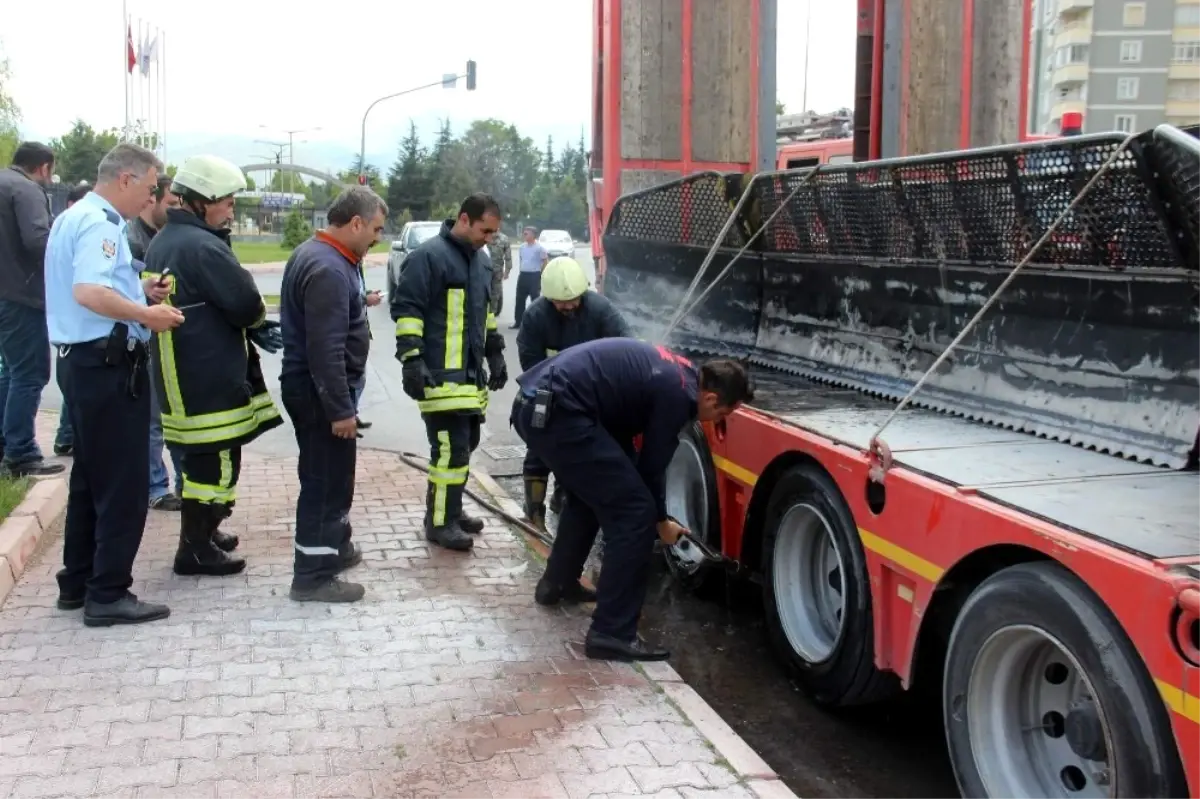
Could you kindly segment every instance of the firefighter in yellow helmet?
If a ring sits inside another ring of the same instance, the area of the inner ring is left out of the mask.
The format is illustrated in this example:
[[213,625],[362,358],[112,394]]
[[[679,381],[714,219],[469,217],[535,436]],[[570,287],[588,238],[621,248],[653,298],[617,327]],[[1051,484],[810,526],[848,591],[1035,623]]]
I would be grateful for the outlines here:
[[[550,261],[542,271],[541,296],[525,310],[517,338],[518,354],[522,371],[527,371],[540,362],[574,345],[606,337],[633,337],[626,321],[607,298],[591,290],[588,276],[578,262],[568,257],[559,257]],[[523,468],[525,501],[524,508],[527,519],[540,529],[545,530],[545,496],[549,471],[534,455],[527,454]],[[561,511],[562,493],[556,488],[550,509],[557,513]]]
[[168,210],[166,223],[146,251],[146,270],[171,288],[166,302],[187,311],[187,323],[154,338],[155,387],[162,402],[162,427],[165,440],[184,452],[180,542],[174,564],[175,573],[190,575],[227,575],[243,571],[246,561],[229,554],[238,544],[237,537],[218,530],[219,523],[232,514],[243,446],[283,422],[268,393],[256,346],[275,353],[282,345],[278,323],[265,320],[265,304],[250,273],[240,265],[229,245],[235,194],[248,186],[240,168],[217,156],[203,155],[188,159],[174,176],[170,191],[180,196],[180,207]]

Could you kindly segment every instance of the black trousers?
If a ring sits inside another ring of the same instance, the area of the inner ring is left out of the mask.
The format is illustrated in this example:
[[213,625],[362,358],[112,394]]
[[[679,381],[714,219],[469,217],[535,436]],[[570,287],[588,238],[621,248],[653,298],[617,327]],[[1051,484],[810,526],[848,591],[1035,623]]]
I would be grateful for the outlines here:
[[341,554],[349,550],[352,532],[349,517],[354,492],[357,448],[357,438],[343,439],[335,436],[311,379],[306,375],[288,376],[281,381],[283,406],[291,419],[299,450],[298,467],[300,490],[296,508],[293,585],[298,588],[310,588],[337,574]]
[[469,475],[470,454],[479,446],[482,417],[478,414],[444,412],[423,415],[431,450],[429,475],[427,481],[427,496],[425,522],[426,528],[443,527],[453,523],[462,515],[463,494]]
[[541,272],[531,272],[521,271],[518,276],[514,312],[514,324],[520,325],[527,302],[538,299],[541,293]]
[[241,447],[235,447],[215,452],[203,452],[185,451],[183,459],[183,479],[182,498],[215,505],[232,506],[236,500],[236,489],[241,467]]
[[596,607],[592,617],[592,631],[627,641],[634,641],[645,597],[648,569],[656,536],[656,504],[635,465],[632,441],[619,441],[591,418],[552,408],[546,427],[537,430],[530,425],[532,402],[519,396],[514,404],[512,423],[533,454],[551,470],[568,494],[545,571],[546,580],[562,586],[578,579],[601,526],[605,531],[605,540]]
[[58,382],[67,406],[74,435],[74,463],[70,474],[63,549],[64,568],[57,574],[61,594],[73,597],[83,596],[98,603],[111,603],[124,597],[132,584],[132,569],[144,532],[149,500],[149,458],[150,386],[144,356],[136,369],[130,361],[106,366],[104,350],[93,344],[76,344],[58,355],[56,367]]

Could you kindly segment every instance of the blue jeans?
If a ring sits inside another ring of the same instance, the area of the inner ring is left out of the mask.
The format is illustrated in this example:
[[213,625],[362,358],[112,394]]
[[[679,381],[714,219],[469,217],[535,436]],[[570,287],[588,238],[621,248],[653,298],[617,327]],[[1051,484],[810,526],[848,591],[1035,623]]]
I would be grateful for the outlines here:
[[[161,407],[153,381],[150,390],[149,463],[149,497],[151,501],[171,493],[171,486],[168,472],[163,460],[162,453],[165,445],[172,463],[176,490],[182,491],[182,460],[180,450],[164,443],[161,419]],[[152,371],[155,366],[151,364]]]
[[0,447],[4,451],[4,464],[20,464],[41,460],[42,453],[36,441],[35,420],[43,390],[50,378],[50,352],[45,311],[11,301],[0,299]]
[[352,383],[350,385],[351,392],[356,414],[358,413],[362,395],[365,387],[366,375],[365,370],[362,376]]

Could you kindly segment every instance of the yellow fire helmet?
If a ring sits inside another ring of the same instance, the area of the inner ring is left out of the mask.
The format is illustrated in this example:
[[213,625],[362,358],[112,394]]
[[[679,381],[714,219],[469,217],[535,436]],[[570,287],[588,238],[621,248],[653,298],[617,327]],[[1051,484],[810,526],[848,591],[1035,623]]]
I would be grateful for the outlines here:
[[187,159],[174,175],[171,190],[173,194],[181,194],[186,190],[190,190],[211,202],[247,189],[247,181],[241,169],[229,161],[220,157],[211,155],[199,155]]
[[541,294],[551,301],[569,301],[577,299],[589,290],[590,284],[586,274],[580,264],[571,258],[563,256],[550,260],[542,272],[541,287]]

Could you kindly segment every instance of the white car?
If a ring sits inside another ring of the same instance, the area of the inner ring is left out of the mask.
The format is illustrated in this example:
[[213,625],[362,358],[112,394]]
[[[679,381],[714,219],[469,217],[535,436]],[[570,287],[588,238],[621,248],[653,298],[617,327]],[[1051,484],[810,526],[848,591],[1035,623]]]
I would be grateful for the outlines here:
[[567,230],[543,230],[539,236],[538,240],[551,259],[564,256],[575,259],[575,247],[573,238]]
[[389,291],[389,295],[394,295],[405,262],[409,253],[423,242],[437,235],[441,228],[442,223],[434,221],[418,221],[406,223],[403,227],[399,236],[392,242],[387,263],[387,275]]

